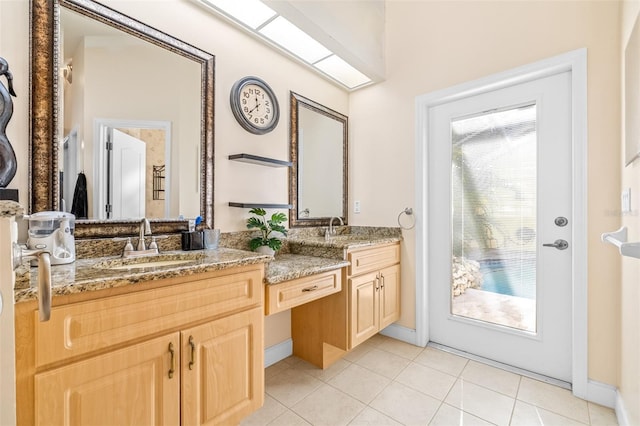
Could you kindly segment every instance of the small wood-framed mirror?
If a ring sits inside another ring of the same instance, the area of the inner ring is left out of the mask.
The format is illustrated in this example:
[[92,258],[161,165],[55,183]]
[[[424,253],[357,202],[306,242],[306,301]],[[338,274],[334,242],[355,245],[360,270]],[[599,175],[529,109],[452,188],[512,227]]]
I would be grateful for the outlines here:
[[293,164],[289,171],[290,194],[290,203],[293,207],[289,219],[289,227],[314,226],[327,226],[332,217],[340,217],[346,226],[348,218],[348,117],[296,93],[290,92],[290,158]]

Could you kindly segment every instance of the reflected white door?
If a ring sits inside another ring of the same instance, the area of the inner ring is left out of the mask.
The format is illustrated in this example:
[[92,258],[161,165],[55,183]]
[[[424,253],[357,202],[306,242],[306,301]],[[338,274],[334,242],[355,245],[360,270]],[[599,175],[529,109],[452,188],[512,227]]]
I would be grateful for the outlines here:
[[146,144],[142,141],[126,134],[116,129],[111,129],[113,142],[111,176],[110,182],[112,182],[111,195],[112,217],[119,218],[136,218],[145,216],[145,194]]
[[429,224],[429,307],[430,341],[568,382],[572,376],[572,283],[571,260],[572,253],[571,222],[572,218],[571,75],[566,72],[439,105],[429,108]]

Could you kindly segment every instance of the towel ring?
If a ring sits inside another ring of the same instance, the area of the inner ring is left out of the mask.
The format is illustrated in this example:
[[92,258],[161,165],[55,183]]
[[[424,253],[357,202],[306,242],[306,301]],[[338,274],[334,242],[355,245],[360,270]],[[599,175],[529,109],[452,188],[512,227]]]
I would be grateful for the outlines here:
[[[413,209],[408,207],[399,213],[397,220],[398,224],[402,230],[410,230],[414,228],[416,223],[415,215],[414,217],[413,215]],[[413,223],[409,226],[403,226],[401,223],[401,216],[404,214],[408,216],[413,216],[413,220]]]

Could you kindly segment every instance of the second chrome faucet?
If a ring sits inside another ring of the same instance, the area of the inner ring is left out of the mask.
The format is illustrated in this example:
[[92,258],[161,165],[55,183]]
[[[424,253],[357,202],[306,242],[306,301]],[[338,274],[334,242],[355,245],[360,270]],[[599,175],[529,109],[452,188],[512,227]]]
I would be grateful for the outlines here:
[[334,219],[338,219],[340,223],[341,226],[345,225],[341,217],[331,217],[330,221],[329,222],[329,226],[325,233],[325,239],[328,239],[336,234],[336,231],[334,227],[333,228],[333,223]]

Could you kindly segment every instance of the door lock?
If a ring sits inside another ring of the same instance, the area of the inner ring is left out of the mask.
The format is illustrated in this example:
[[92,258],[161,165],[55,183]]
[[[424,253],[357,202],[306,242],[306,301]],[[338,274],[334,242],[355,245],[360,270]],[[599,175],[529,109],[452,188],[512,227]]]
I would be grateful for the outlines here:
[[560,217],[555,218],[554,222],[556,226],[563,227],[567,225],[568,223],[568,219],[565,217],[560,216]]
[[562,239],[558,239],[553,243],[547,244],[543,244],[544,247],[553,247],[559,250],[563,250],[567,249],[569,245],[567,241]]

